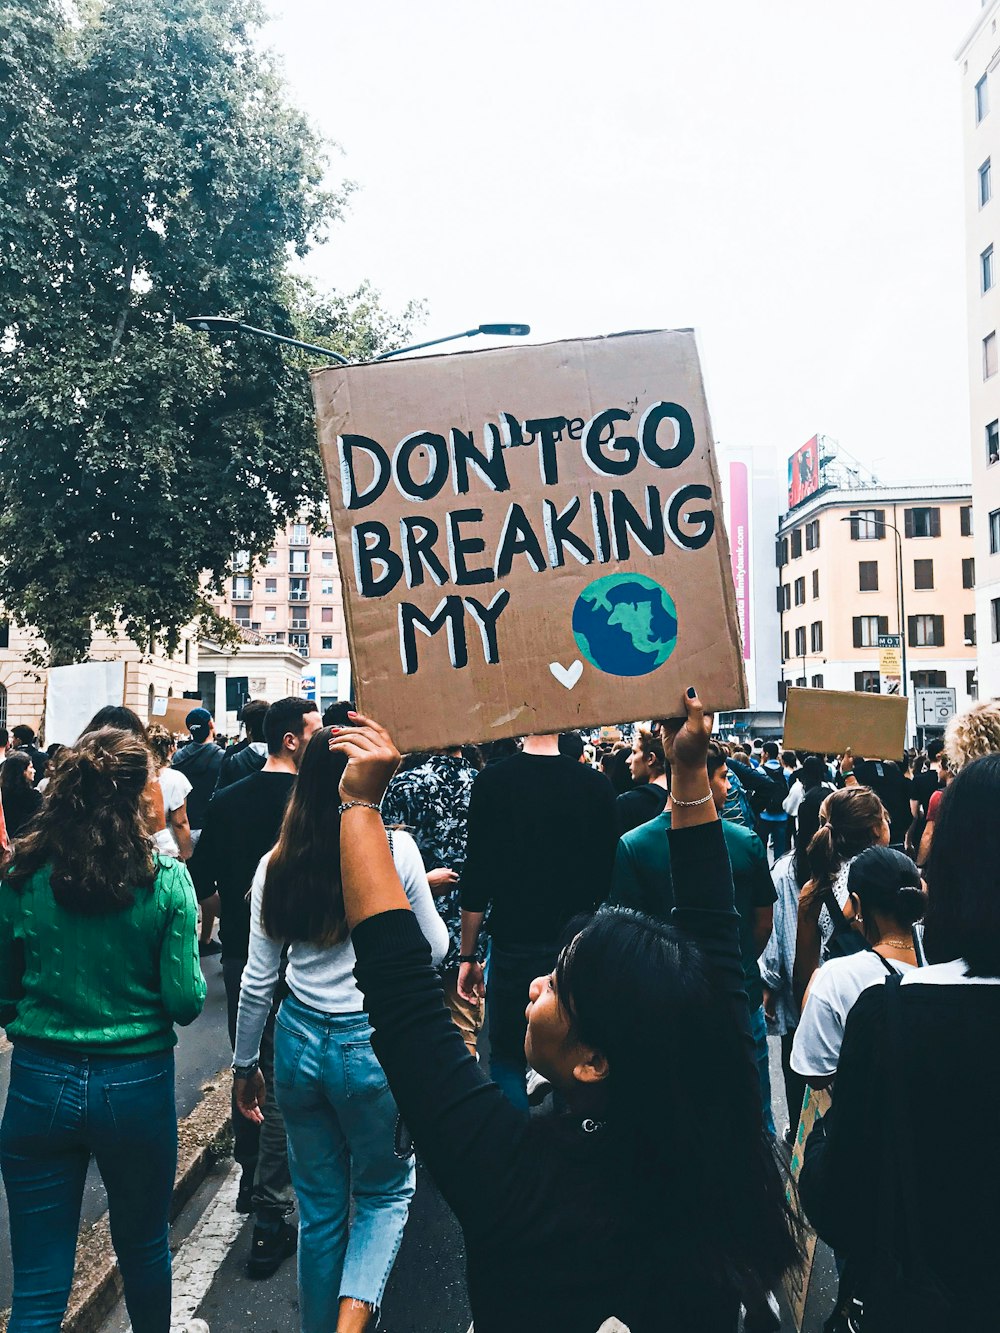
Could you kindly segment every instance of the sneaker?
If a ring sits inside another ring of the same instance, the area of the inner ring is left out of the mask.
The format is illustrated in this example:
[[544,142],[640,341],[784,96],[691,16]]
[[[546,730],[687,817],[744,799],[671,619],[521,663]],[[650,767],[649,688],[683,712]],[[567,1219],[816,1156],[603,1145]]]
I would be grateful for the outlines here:
[[209,1333],[209,1325],[205,1320],[198,1318],[191,1318],[179,1324],[171,1324],[170,1329],[170,1333]]
[[285,1259],[295,1254],[297,1246],[297,1228],[283,1220],[278,1227],[265,1229],[258,1225],[253,1230],[250,1256],[245,1270],[249,1278],[267,1278],[274,1274]]
[[199,943],[199,956],[202,958],[216,956],[222,953],[222,946],[218,941],[213,939],[205,943]]
[[235,1205],[235,1212],[242,1214],[250,1214],[253,1210],[253,1204],[254,1172],[244,1169],[242,1173],[237,1197]]

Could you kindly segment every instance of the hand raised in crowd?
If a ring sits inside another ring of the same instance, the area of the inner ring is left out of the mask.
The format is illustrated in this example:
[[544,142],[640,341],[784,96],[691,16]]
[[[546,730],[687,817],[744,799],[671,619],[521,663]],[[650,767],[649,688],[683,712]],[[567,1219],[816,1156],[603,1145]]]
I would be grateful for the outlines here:
[[259,1067],[249,1078],[235,1078],[234,1083],[234,1094],[239,1111],[246,1119],[258,1125],[263,1123],[264,1119],[261,1109],[266,1100],[266,1085]]
[[666,761],[672,770],[679,767],[697,769],[705,767],[714,721],[714,715],[705,713],[696,691],[693,687],[687,691],[683,701],[685,716],[662,720],[659,725],[660,735]]
[[333,728],[329,744],[331,751],[338,751],[347,757],[348,763],[340,782],[340,794],[342,802],[352,801],[375,804],[380,803],[388,785],[400,762],[401,755],[384,727],[356,712],[348,712],[351,726]]

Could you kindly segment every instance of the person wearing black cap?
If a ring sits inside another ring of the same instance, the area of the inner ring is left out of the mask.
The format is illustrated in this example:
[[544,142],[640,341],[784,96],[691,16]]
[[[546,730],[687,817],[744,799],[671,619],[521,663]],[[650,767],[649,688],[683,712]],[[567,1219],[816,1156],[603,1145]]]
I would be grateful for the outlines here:
[[[215,742],[215,726],[211,713],[203,707],[192,708],[184,720],[191,736],[191,742],[177,751],[172,762],[172,767],[179,770],[192,785],[187,800],[188,819],[190,824],[192,849],[196,848],[203,827],[206,813],[214,792],[223,760],[223,752]],[[205,900],[201,905],[202,921],[200,933],[199,952],[203,956],[221,953],[221,945],[212,938],[218,907],[218,897]]]
[[909,856],[887,846],[872,846],[854,859],[848,874],[849,912],[867,947],[843,957],[832,958],[815,973],[809,985],[791,1053],[791,1068],[815,1087],[826,1087],[836,1074],[847,1017],[859,997],[870,986],[882,984],[888,975],[907,972],[921,963],[914,925],[924,914],[926,899],[919,871]]

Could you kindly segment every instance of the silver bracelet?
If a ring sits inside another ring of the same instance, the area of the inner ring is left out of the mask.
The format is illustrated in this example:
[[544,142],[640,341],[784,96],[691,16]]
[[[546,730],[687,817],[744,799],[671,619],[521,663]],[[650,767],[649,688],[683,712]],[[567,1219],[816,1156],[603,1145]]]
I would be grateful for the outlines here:
[[346,811],[352,808],[362,808],[374,810],[381,813],[381,805],[360,801],[348,801],[339,805],[338,810],[338,814],[342,816]]
[[701,806],[709,802],[713,799],[713,794],[710,792],[703,797],[693,801],[686,801],[680,800],[671,796],[671,804],[675,806],[686,808],[692,808]]

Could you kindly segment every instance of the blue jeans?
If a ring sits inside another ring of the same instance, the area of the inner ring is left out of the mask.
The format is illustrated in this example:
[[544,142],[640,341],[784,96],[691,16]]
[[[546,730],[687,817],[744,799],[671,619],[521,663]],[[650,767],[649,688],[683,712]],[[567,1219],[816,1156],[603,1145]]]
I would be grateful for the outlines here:
[[167,1230],[178,1154],[173,1051],[142,1057],[87,1057],[72,1050],[18,1042],[13,1050],[8,1095],[0,1132],[0,1163],[8,1201],[14,1284],[9,1333],[59,1332],[71,1289],[83,1191],[90,1157],[94,1155],[107,1191],[111,1234],[123,1281],[126,1303],[134,1333],[168,1333],[171,1308],[171,1265]]
[[773,850],[775,861],[779,860],[789,851],[791,834],[789,818],[777,820],[760,819],[760,836],[766,847],[770,839]]
[[[394,1152],[397,1109],[383,1071],[371,1049],[371,1028],[366,1013],[323,1014],[289,996],[283,1001],[275,1022],[275,1088],[283,1113],[287,1135],[289,1163],[299,1211],[298,1267],[300,1322],[303,1333],[328,1333],[336,1326],[339,1301],[346,1296],[378,1308],[401,1241],[416,1180],[412,1159],[400,1160]],[[356,1209],[349,1227],[349,1211],[352,1195]]]
[[771,1092],[766,1020],[763,1006],[750,1013],[750,1024],[760,1085],[765,1128],[772,1137],[776,1134],[771,1104]]

